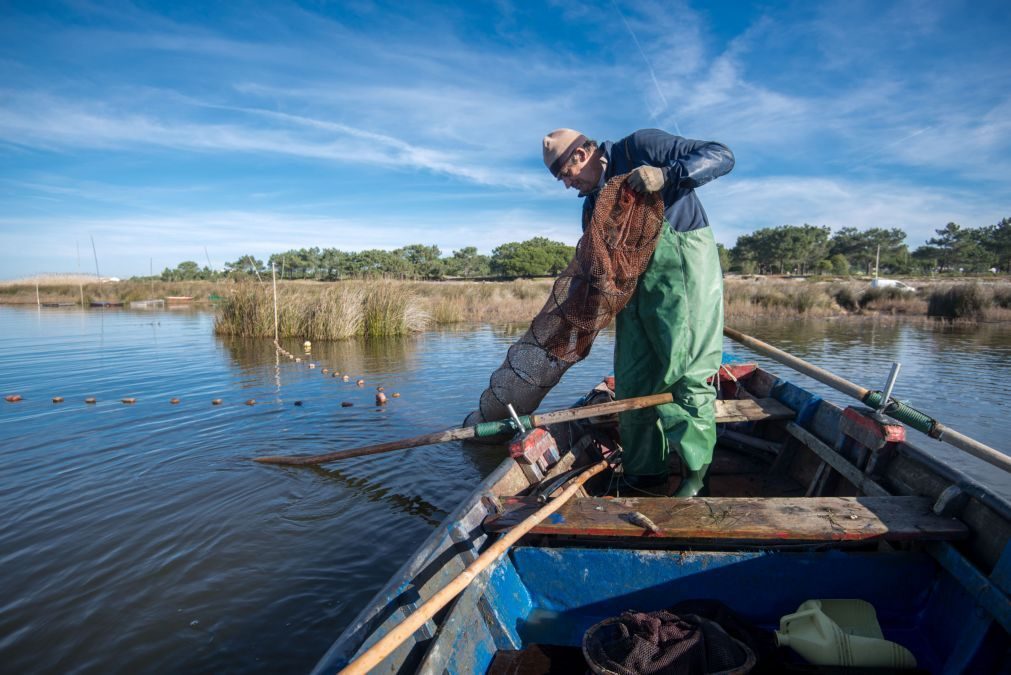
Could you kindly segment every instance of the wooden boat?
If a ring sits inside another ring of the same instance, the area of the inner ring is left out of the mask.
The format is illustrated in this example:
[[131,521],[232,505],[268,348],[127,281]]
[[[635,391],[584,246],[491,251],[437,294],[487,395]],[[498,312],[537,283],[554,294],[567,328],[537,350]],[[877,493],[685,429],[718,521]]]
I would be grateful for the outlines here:
[[94,308],[107,308],[122,307],[124,303],[117,301],[91,301],[90,306]]
[[[616,476],[598,476],[586,485],[586,493],[569,501],[475,579],[457,599],[385,658],[373,672],[475,673],[545,672],[544,658],[559,672],[588,672],[579,649],[585,630],[626,610],[654,611],[694,599],[718,600],[758,628],[770,630],[808,599],[860,598],[874,605],[885,637],[912,650],[921,672],[1005,672],[1011,662],[1011,546],[1011,502],[906,440],[903,427],[857,406],[841,407],[749,363],[725,362],[718,384],[724,412],[707,498],[681,499],[641,496],[616,487]],[[313,673],[337,673],[463,570],[504,531],[532,510],[539,486],[516,460],[507,459],[457,508],[358,615],[317,664]],[[560,448],[569,450],[547,476],[559,477],[611,442],[606,423],[550,429]],[[641,512],[657,526],[653,533],[628,515]],[[727,417],[728,404],[746,401],[752,406]],[[528,670],[530,657],[541,658],[541,670]],[[804,663],[784,647],[782,658]]]
[[193,296],[167,296],[165,299],[168,304],[183,304],[191,302],[193,300]]

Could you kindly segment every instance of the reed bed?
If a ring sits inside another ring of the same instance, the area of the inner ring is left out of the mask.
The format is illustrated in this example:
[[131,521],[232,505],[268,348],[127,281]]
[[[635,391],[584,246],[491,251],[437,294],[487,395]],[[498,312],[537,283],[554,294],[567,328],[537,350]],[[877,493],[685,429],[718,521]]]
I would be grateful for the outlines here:
[[[332,282],[296,281],[279,282],[279,336],[316,340],[340,339],[355,336],[409,335],[433,326],[467,323],[526,324],[538,313],[552,290],[552,279],[499,282],[454,281],[446,282],[377,280]],[[1011,321],[1011,283],[946,283],[914,282],[920,291],[911,293],[892,288],[870,289],[867,281],[851,280],[752,278],[727,277],[724,284],[725,315],[730,320],[809,318],[844,316],[881,316],[924,317],[955,321]],[[273,303],[270,283],[221,281],[159,282],[133,281],[97,284],[85,284],[85,303],[97,300],[125,302],[176,295],[194,297],[194,304],[212,298],[222,298],[215,329],[220,334],[273,337]],[[36,304],[35,285],[19,282],[0,282],[0,304]],[[80,293],[77,284],[39,285],[41,302],[80,302]]]
[[[402,335],[419,332],[429,327],[430,317],[416,295],[405,284],[390,281],[368,282],[350,282],[325,286],[295,285],[281,285],[278,291],[278,337],[295,337],[313,340],[337,340],[356,336],[375,337]],[[274,337],[274,301],[270,285],[244,284],[224,301],[215,322],[216,334],[249,337]]]

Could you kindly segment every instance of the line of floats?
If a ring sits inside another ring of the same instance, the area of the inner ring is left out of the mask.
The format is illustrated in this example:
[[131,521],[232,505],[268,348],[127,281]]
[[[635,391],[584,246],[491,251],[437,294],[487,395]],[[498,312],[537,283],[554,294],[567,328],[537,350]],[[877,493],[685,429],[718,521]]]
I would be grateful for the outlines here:
[[[351,377],[346,374],[341,374],[338,370],[325,367],[321,367],[321,372],[324,377],[328,375],[333,378],[338,378],[345,383],[351,382]],[[380,385],[376,387],[375,403],[378,406],[384,406],[388,401],[384,386]],[[275,341],[275,346],[279,353],[298,363],[303,363],[303,358],[297,357],[284,349]],[[25,400],[21,395],[16,393],[5,395],[4,399],[9,403],[17,403]],[[119,400],[122,404],[131,405],[138,403],[137,397],[126,397]],[[82,402],[90,405],[98,403],[97,397],[85,397]],[[60,404],[65,402],[65,398],[61,396],[53,396],[51,399],[53,404]],[[360,388],[365,387],[366,381],[362,378],[358,378],[354,383]],[[211,399],[211,405],[218,406],[225,402],[220,398]],[[176,405],[181,403],[181,399],[177,397],[169,398],[169,404]],[[251,398],[244,401],[245,405],[250,406],[257,405],[257,401]],[[310,341],[304,341],[303,346],[308,355],[311,349]],[[309,369],[316,369],[319,364],[309,361],[305,362]],[[354,403],[350,401],[341,401],[341,407],[353,407]],[[400,393],[392,392],[389,398],[400,398]],[[293,406],[302,406],[304,401],[294,400]]]

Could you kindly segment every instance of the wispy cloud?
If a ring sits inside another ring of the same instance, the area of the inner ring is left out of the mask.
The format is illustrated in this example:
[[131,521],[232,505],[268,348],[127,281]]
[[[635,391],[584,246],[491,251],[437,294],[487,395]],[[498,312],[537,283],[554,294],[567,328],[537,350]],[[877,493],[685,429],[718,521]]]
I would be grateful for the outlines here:
[[142,231],[163,242],[199,235],[236,254],[246,245],[329,245],[394,247],[412,241],[491,248],[505,241],[543,234],[572,242],[578,234],[578,201],[560,189],[541,166],[537,143],[546,130],[567,125],[612,140],[640,127],[653,125],[729,144],[738,158],[734,174],[703,188],[702,197],[722,241],[760,226],[795,222],[906,227],[913,244],[949,219],[969,225],[994,222],[1011,203],[1011,72],[1006,67],[1011,51],[999,28],[1011,20],[1006,4],[985,2],[969,11],[958,1],[935,3],[768,4],[739,7],[631,0],[442,6],[405,5],[392,12],[380,5],[251,5],[194,11],[182,2],[170,14],[132,4],[73,0],[33,11],[12,10],[0,27],[0,196],[3,233],[30,247],[33,235],[79,232],[107,224],[101,239],[143,248]]

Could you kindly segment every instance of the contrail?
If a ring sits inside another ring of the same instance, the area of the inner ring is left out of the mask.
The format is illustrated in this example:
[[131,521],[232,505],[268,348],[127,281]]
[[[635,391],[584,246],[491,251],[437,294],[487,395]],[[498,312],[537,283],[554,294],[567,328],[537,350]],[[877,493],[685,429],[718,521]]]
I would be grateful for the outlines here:
[[[666,97],[661,89],[654,70],[637,37],[632,28],[621,11],[615,0],[612,0],[612,4],[632,38],[643,60],[647,66],[649,73],[657,93],[662,101],[663,105],[661,112],[666,110],[669,104]],[[675,128],[676,134],[681,135],[679,127],[676,121],[672,118]]]

